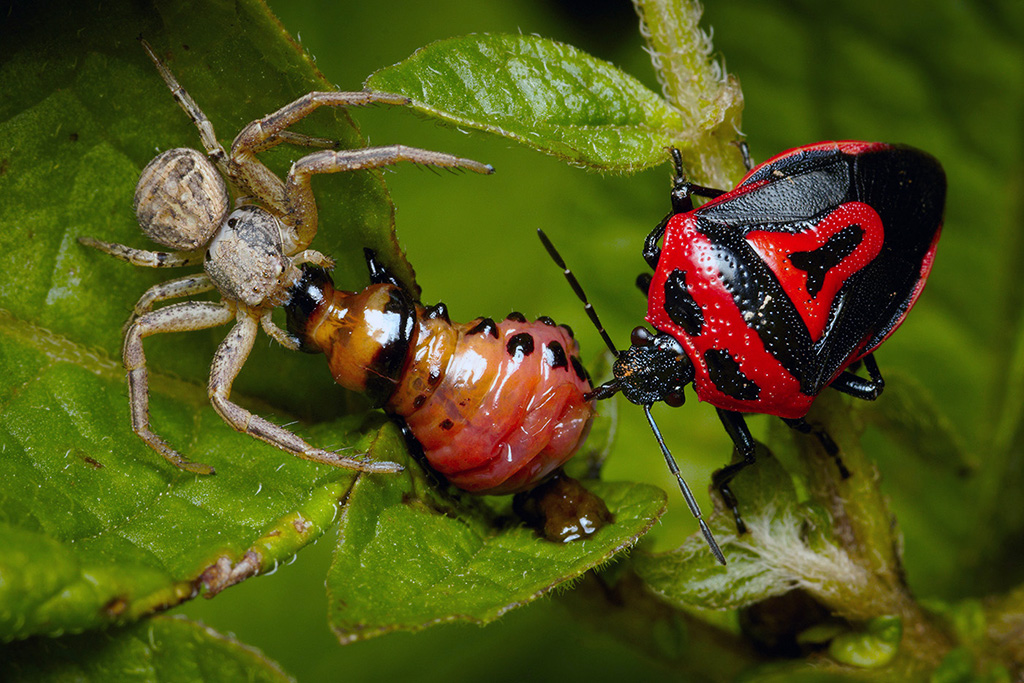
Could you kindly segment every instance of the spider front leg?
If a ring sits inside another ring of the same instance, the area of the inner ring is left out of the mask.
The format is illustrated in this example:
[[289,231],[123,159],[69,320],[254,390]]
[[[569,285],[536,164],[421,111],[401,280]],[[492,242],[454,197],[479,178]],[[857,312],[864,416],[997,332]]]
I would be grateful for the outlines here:
[[317,227],[317,208],[311,185],[312,175],[381,168],[404,161],[442,168],[460,168],[483,174],[493,173],[493,168],[486,164],[448,154],[399,145],[346,150],[326,150],[310,154],[296,161],[289,172],[285,190],[289,206],[286,223],[295,227],[299,249],[304,248],[314,239]]
[[189,251],[157,252],[133,248],[117,243],[110,243],[86,236],[78,238],[79,243],[104,252],[118,259],[140,267],[162,268],[201,265],[204,259],[204,254],[203,250]]
[[236,430],[257,438],[304,459],[357,471],[395,473],[403,469],[400,464],[389,462],[375,462],[344,456],[314,447],[292,432],[246,410],[230,400],[231,387],[252,349],[258,330],[258,318],[245,308],[239,308],[236,325],[218,348],[211,366],[208,391],[211,402],[224,421]]
[[155,334],[200,330],[225,324],[235,316],[232,307],[222,303],[186,302],[168,306],[141,316],[129,328],[124,340],[123,361],[128,379],[128,389],[133,431],[152,448],[177,467],[198,474],[214,474],[213,467],[187,460],[150,429],[149,418],[149,396],[148,373],[142,341],[145,337]]
[[230,153],[223,168],[235,185],[243,188],[277,213],[287,213],[292,205],[279,177],[263,164],[255,155],[284,142],[309,146],[330,147],[325,139],[292,132],[287,129],[322,106],[344,107],[377,104],[404,105],[410,103],[407,97],[385,93],[362,92],[310,92],[273,113],[249,123],[233,141]]

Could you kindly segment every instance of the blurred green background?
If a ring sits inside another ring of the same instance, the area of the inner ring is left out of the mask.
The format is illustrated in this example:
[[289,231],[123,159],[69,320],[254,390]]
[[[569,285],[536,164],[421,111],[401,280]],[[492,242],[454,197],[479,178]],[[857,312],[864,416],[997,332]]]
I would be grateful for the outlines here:
[[[918,595],[952,597],[995,591],[1021,578],[1014,552],[1002,557],[987,545],[1003,528],[1020,535],[1019,462],[1021,382],[1019,262],[1022,254],[1024,51],[1024,3],[796,1],[707,1],[704,26],[714,30],[714,48],[743,86],[746,102],[743,128],[756,161],[797,145],[828,138],[898,141],[925,148],[944,162],[950,182],[946,229],[928,288],[907,323],[877,355],[884,373],[910,375],[926,387],[982,467],[965,487],[940,468],[869,430],[866,445],[880,463],[886,490],[906,535],[908,578]],[[495,138],[459,133],[401,111],[377,108],[354,115],[372,145],[397,142],[466,155],[495,165],[494,177],[446,176],[442,184],[407,166],[386,174],[397,210],[397,230],[428,303],[443,299],[455,319],[503,315],[513,309],[573,324],[588,359],[603,347],[558,271],[535,240],[535,228],[547,230],[583,283],[614,339],[623,345],[646,309],[632,278],[644,268],[640,241],[667,210],[668,167],[626,178],[588,173]],[[442,626],[417,635],[399,634],[339,648],[325,626],[323,583],[332,541],[330,535],[273,576],[247,582],[209,601],[193,601],[179,610],[260,648],[301,680],[385,678],[594,679],[665,676],[667,671],[572,619],[552,600],[517,610],[490,627]],[[269,4],[331,82],[343,90],[358,89],[366,76],[436,39],[474,32],[532,32],[577,45],[658,89],[629,2],[439,0],[429,3],[400,0],[372,3],[278,0]],[[706,481],[728,459],[730,444],[710,406],[655,409],[685,475],[707,506]],[[645,480],[673,489],[640,410],[621,406],[618,444],[606,468],[606,478]],[[681,499],[650,536],[656,548],[672,548],[695,529]],[[768,420],[755,417],[754,433],[764,433]],[[246,87],[242,73],[229,87]]]

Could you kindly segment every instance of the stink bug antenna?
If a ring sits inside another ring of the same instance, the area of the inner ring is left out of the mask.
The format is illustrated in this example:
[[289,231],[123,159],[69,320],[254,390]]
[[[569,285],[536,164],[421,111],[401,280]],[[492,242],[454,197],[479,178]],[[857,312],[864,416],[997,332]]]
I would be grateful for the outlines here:
[[[725,557],[705,520],[693,495],[681,474],[674,458],[668,448],[651,412],[651,403],[645,403],[642,407],[671,473],[675,476],[683,496],[692,514],[697,521],[704,537],[713,555],[720,564],[726,565]],[[566,279],[580,300],[585,306],[585,310],[610,350],[618,359],[619,353],[600,321],[580,284],[550,240],[542,230],[538,229],[538,236],[553,260],[561,268]],[[597,400],[609,398],[622,389],[617,377],[586,394],[586,400]]]
[[579,299],[583,303],[586,312],[609,349],[615,357],[619,357],[619,352],[603,326],[594,308],[588,299],[584,290],[551,241],[542,230],[537,229],[538,236],[551,257],[559,268],[561,268],[566,279]]
[[646,417],[664,456],[669,469],[676,478],[680,489],[687,504],[692,514],[698,522],[701,531],[712,553],[720,564],[725,565],[726,561],[724,556],[708,525],[703,518],[701,511],[693,495],[681,474],[674,458],[671,454],[657,425],[651,412],[651,404],[644,404],[643,407]]

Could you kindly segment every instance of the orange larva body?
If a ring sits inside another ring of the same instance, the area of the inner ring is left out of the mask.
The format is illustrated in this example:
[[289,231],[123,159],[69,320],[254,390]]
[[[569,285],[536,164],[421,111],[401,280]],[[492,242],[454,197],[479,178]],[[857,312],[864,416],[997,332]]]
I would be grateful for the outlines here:
[[300,337],[304,350],[325,352],[334,379],[344,387],[369,394],[381,408],[404,419],[432,466],[456,486],[475,493],[511,493],[530,488],[571,457],[587,435],[593,414],[592,404],[583,398],[592,386],[578,358],[578,346],[567,328],[543,319],[530,323],[517,313],[500,322],[480,318],[466,324],[451,323],[443,306],[425,307],[393,283],[378,282],[357,293],[335,290],[329,276],[320,269],[308,269],[287,306],[290,331]]

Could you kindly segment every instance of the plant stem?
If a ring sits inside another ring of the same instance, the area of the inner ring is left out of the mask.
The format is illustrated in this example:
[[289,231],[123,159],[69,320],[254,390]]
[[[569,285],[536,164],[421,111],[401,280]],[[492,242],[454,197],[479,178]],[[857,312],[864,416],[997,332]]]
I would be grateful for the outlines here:
[[633,0],[641,21],[641,33],[644,37],[665,98],[680,112],[684,121],[683,129],[679,131],[677,144],[683,155],[688,174],[695,182],[717,188],[730,189],[743,174],[742,158],[734,142],[741,137],[739,126],[744,99],[737,80],[726,73],[722,64],[710,57],[713,48],[710,36],[698,26],[702,10],[696,0]]

